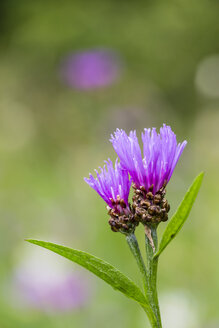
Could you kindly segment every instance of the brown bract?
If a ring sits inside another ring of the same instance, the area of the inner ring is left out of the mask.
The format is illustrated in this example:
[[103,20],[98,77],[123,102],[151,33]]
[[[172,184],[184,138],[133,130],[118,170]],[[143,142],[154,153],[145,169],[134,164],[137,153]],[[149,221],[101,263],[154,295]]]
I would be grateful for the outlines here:
[[168,213],[170,209],[170,206],[165,198],[165,185],[155,194],[152,193],[153,187],[152,185],[147,193],[144,187],[137,188],[133,184],[134,193],[132,206],[130,203],[129,207],[125,204],[124,200],[117,197],[116,201],[112,200],[112,204],[114,208],[107,207],[110,217],[109,222],[112,231],[117,232],[121,232],[127,234],[134,231],[139,222],[143,223],[144,225],[148,225],[153,224],[158,225],[162,221],[168,221]]
[[111,227],[112,231],[117,232],[119,232],[118,231],[123,233],[126,234],[133,232],[134,232],[135,228],[139,223],[139,221],[136,221],[134,215],[130,210],[128,214],[116,212],[115,209],[109,208],[108,206],[108,214],[110,215],[109,224]]
[[144,224],[157,224],[163,221],[168,221],[168,213],[170,209],[170,206],[165,198],[165,186],[160,189],[155,195],[152,193],[153,187],[152,185],[147,193],[144,187],[136,188],[136,186],[133,186],[134,190],[134,195],[132,199],[133,201],[133,206],[132,204],[134,216],[136,221],[142,222]]

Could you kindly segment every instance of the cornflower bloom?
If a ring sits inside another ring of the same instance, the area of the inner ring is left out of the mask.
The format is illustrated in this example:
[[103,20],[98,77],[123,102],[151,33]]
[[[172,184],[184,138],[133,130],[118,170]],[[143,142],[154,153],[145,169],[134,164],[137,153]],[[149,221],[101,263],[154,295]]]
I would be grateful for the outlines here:
[[167,214],[170,208],[169,205],[164,197],[165,193],[165,188],[171,177],[175,167],[187,143],[185,140],[182,144],[177,144],[176,136],[171,129],[171,127],[164,124],[160,129],[160,133],[157,133],[156,128],[150,129],[145,129],[142,134],[143,148],[143,158],[136,133],[136,131],[131,131],[129,135],[126,134],[124,130],[117,129],[114,135],[111,135],[111,141],[116,152],[120,159],[122,167],[128,171],[134,183],[135,194],[133,198],[133,206],[136,211],[136,218],[143,222],[154,222],[166,221],[168,218]]
[[108,213],[111,217],[109,221],[112,230],[127,233],[134,229],[135,225],[136,225],[128,200],[131,184],[127,170],[123,170],[117,158],[115,164],[115,169],[111,160],[110,159],[104,162],[107,164],[102,168],[100,166],[100,174],[96,169],[95,171],[98,178],[94,178],[92,174],[89,175],[89,179],[84,178],[85,182],[89,184],[102,198],[107,204]]

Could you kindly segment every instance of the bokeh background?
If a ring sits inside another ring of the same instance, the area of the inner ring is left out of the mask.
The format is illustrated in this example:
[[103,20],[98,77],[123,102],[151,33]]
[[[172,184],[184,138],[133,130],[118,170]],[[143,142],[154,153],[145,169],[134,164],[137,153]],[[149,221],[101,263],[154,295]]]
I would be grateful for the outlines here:
[[[188,144],[168,186],[168,199],[173,213],[193,179],[201,170],[205,170],[205,179],[200,193],[188,221],[174,242],[170,244],[160,260],[159,273],[159,290],[164,321],[164,328],[219,328],[219,271],[218,250],[219,228],[218,207],[219,127],[219,25],[218,20],[219,4],[216,0],[137,1],[95,0],[91,1],[79,0],[49,1],[2,0],[0,6],[0,256],[0,328],[6,328],[121,327],[132,328],[150,327],[142,310],[133,302],[113,290],[95,277],[64,259],[24,242],[24,238],[32,237],[60,243],[95,254],[116,266],[139,283],[135,262],[131,257],[123,236],[110,231],[104,203],[82,179],[109,158],[116,159],[109,141],[110,134],[118,127],[127,130],[136,129],[139,135],[144,127],[160,127],[164,122],[171,125],[180,141],[187,139]],[[140,227],[137,232],[143,248],[143,232]],[[163,231],[165,224],[159,227],[159,235]]]

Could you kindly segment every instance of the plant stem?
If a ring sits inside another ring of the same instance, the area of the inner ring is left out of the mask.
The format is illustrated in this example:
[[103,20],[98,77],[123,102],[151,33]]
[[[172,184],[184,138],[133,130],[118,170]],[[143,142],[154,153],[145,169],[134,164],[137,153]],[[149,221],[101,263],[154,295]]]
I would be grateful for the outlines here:
[[145,242],[147,257],[147,283],[148,293],[147,291],[149,301],[157,320],[157,328],[162,328],[160,312],[158,299],[157,292],[157,275],[158,257],[154,259],[154,254],[156,253],[158,244],[156,228],[156,226],[145,226]]
[[139,247],[138,242],[134,233],[130,233],[126,238],[127,241],[131,251],[135,258],[138,266],[141,273],[144,287],[145,293],[147,290],[147,273],[144,261],[142,257],[141,252]]
[[131,233],[125,237],[127,241],[131,251],[135,258],[138,266],[141,273],[145,292],[146,297],[148,301],[149,305],[147,308],[143,306],[142,306],[148,317],[151,324],[152,328],[161,328],[161,324],[159,324],[158,320],[153,302],[152,303],[154,293],[152,291],[151,287],[149,287],[150,284],[149,279],[149,275],[146,269],[145,264],[142,257],[138,242],[134,233]]

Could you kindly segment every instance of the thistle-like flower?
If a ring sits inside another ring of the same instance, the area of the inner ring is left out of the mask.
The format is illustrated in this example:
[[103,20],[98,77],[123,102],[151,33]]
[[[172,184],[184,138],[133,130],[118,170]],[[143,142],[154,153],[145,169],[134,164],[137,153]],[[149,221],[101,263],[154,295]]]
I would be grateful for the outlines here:
[[134,183],[135,194],[133,198],[133,206],[135,210],[135,217],[144,223],[148,222],[157,223],[161,221],[166,221],[168,218],[167,214],[169,210],[169,205],[164,197],[165,193],[165,188],[171,177],[175,167],[187,143],[185,140],[182,144],[177,144],[176,136],[173,132],[170,127],[164,124],[160,129],[160,133],[157,133],[155,128],[151,129],[145,129],[142,134],[143,148],[143,158],[135,130],[131,131],[128,136],[125,131],[117,129],[114,135],[111,135],[111,141],[116,152],[120,159],[122,168],[128,171]]
[[123,169],[117,159],[115,163],[115,169],[111,160],[105,161],[106,165],[102,168],[100,168],[100,174],[96,169],[97,178],[94,178],[92,174],[90,174],[89,179],[85,178],[84,179],[103,199],[107,204],[107,209],[110,216],[109,225],[110,223],[112,231],[118,231],[126,233],[133,231],[137,223],[131,210],[128,200],[131,184],[132,183],[127,171]]

